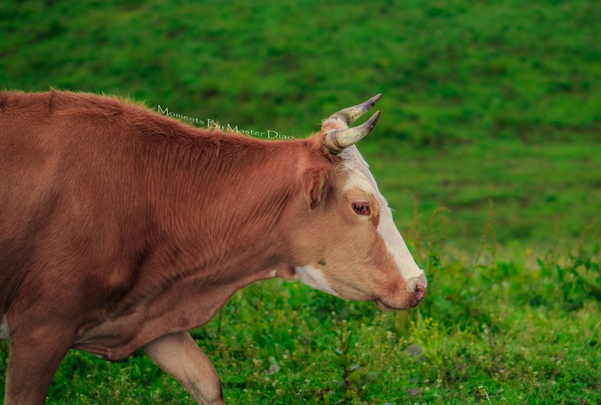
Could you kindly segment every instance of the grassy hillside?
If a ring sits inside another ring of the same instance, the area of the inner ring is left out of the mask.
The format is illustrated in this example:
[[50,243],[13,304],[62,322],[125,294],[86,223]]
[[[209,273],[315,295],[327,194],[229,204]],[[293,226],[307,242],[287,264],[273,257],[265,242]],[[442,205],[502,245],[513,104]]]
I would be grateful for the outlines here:
[[[270,130],[299,137],[317,130],[321,119],[337,110],[383,92],[381,118],[373,134],[359,144],[395,214],[395,220],[430,280],[428,296],[417,311],[381,315],[372,304],[344,302],[302,286],[275,281],[255,285],[237,294],[217,318],[194,334],[221,374],[231,404],[347,403],[352,404],[464,404],[469,403],[600,404],[601,266],[599,213],[601,200],[601,2],[590,0],[393,1],[250,1],[246,2],[137,0],[0,1],[0,88],[45,92],[49,87],[123,95],[185,115],[263,132]],[[48,404],[143,403],[192,403],[182,389],[140,353],[124,363],[110,364],[73,351],[55,377]],[[9,344],[0,342],[0,399],[2,395]]]
[[495,201],[495,226],[501,242],[517,239],[536,245],[550,241],[554,225],[568,237],[577,236],[601,202],[601,160],[600,156],[601,90],[601,3],[593,1],[497,1],[473,3],[466,1],[381,1],[374,3],[354,1],[233,2],[151,1],[5,1],[0,4],[0,87],[44,92],[50,87],[129,95],[155,108],[159,105],[188,116],[214,120],[262,132],[269,130],[301,137],[317,129],[321,118],[382,91],[384,96],[378,107],[384,112],[375,133],[364,144],[383,189],[397,211],[399,224],[405,227],[412,210],[412,196],[419,200],[421,220],[426,221],[434,208],[445,206],[451,209],[449,233],[465,248],[476,242],[489,197]]
[[[601,315],[600,250],[599,246],[566,255],[546,255],[534,266],[527,265],[527,252],[509,261],[487,259],[475,266],[472,260],[448,261],[433,254],[428,270],[431,293],[417,310],[382,314],[373,304],[343,301],[295,283],[272,281],[254,285],[238,293],[214,320],[193,334],[222,376],[225,397],[228,404],[471,404],[598,404],[601,399]],[[73,350],[62,364],[51,388],[48,404],[190,404],[194,403],[178,384],[157,369],[142,352],[121,363],[110,363]],[[5,345],[0,347],[0,383],[8,356]]]

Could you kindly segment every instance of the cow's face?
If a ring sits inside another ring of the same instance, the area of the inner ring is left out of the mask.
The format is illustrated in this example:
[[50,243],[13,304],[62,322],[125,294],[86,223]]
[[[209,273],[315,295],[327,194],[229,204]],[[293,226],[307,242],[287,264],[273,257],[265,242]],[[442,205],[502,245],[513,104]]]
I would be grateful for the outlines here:
[[[293,277],[313,287],[345,299],[362,300],[373,300],[384,310],[413,308],[420,303],[426,292],[427,283],[424,273],[416,264],[393,221],[391,210],[380,192],[367,164],[353,144],[373,128],[378,114],[362,126],[349,130],[355,131],[353,139],[345,139],[348,123],[373,105],[379,97],[377,96],[363,104],[343,110],[324,121],[321,133],[314,138],[323,142],[323,153],[331,155],[331,166],[305,170],[300,177],[310,209],[301,216],[296,242],[302,254]],[[341,134],[343,138],[331,139]]]

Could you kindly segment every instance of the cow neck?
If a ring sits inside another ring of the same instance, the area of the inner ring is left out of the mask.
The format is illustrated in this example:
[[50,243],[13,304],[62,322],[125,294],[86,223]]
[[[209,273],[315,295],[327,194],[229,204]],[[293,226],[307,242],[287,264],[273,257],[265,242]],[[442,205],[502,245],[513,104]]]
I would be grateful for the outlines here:
[[[290,267],[286,223],[304,198],[297,176],[299,156],[303,153],[303,141],[269,142],[252,140],[246,144],[234,137],[221,134],[219,145],[193,151],[200,156],[190,156],[191,151],[164,151],[158,173],[149,173],[147,189],[150,203],[148,210],[147,236],[132,287],[103,321],[82,328],[76,347],[112,359],[120,359],[160,336],[205,325],[236,291],[255,281],[274,277],[276,273]],[[189,160],[184,162],[175,158],[183,155]]]
[[164,289],[178,279],[194,280],[200,289],[212,290],[226,286],[238,289],[258,279],[268,278],[271,268],[286,261],[285,225],[281,216],[294,201],[303,197],[297,177],[297,161],[303,149],[303,141],[288,141],[272,142],[221,133],[199,131],[198,144],[172,145],[173,150],[163,149],[158,173],[149,175],[148,190],[150,205],[147,228],[149,235],[137,275],[137,290]]

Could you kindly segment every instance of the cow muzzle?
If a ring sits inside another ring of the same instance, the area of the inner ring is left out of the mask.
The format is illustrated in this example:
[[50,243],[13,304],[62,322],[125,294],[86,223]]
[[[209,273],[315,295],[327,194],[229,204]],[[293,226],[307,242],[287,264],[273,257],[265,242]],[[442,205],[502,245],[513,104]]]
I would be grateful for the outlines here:
[[425,297],[427,289],[427,280],[423,272],[420,276],[411,278],[406,281],[406,288],[403,294],[400,294],[399,298],[395,300],[388,300],[386,302],[380,298],[374,299],[380,309],[386,312],[405,309],[410,309],[416,307]]
[[415,295],[415,299],[417,300],[417,305],[422,301],[426,294],[427,286],[427,279],[423,273],[418,277],[414,277],[408,280],[408,283],[411,287]]

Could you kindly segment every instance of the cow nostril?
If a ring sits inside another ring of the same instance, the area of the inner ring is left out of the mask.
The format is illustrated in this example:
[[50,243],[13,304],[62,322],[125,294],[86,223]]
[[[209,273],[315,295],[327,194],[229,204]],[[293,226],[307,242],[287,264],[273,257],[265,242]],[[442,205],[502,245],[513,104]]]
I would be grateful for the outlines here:
[[426,287],[419,283],[418,282],[415,286],[415,294],[418,301],[421,302],[423,299],[426,293]]

